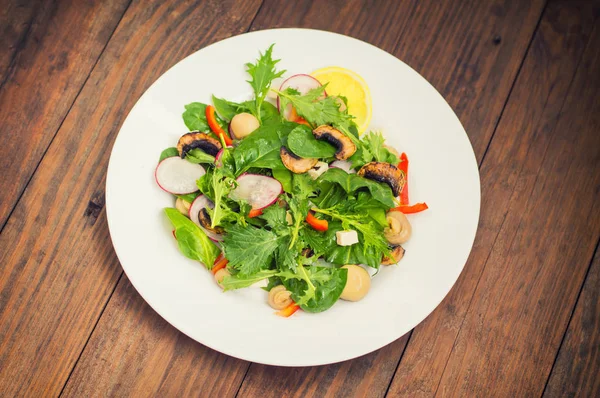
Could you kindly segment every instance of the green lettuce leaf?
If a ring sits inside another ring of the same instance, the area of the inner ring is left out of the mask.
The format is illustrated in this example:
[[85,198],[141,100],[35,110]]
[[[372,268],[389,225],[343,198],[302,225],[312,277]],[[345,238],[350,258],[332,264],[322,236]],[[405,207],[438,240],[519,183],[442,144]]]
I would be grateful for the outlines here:
[[219,255],[220,251],[219,249],[200,228],[176,209],[170,208],[165,208],[165,212],[175,229],[175,233],[180,251],[187,257],[191,259],[201,261],[207,269],[211,269],[217,256]]

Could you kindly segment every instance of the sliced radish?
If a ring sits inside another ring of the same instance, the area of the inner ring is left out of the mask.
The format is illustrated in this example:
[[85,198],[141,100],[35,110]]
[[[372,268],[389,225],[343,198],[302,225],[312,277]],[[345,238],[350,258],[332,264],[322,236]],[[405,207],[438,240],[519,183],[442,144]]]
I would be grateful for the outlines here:
[[216,242],[219,242],[223,240],[223,236],[212,231],[210,231],[203,227],[199,220],[198,216],[200,211],[205,208],[214,209],[214,203],[204,195],[199,195],[192,203],[189,212],[189,218],[205,232],[210,239]]
[[271,177],[255,174],[244,174],[237,178],[238,186],[228,195],[235,200],[245,200],[251,205],[253,209],[262,209],[269,206],[274,203],[283,191],[281,183],[277,180]]
[[[300,92],[301,95],[306,95],[310,90],[323,86],[318,80],[311,76],[306,74],[298,74],[292,76],[283,82],[278,91],[282,91],[288,88],[293,88]],[[293,118],[298,116],[293,112],[292,114],[292,107],[290,103],[282,115],[288,120],[294,121]],[[281,113],[280,105],[280,101],[278,96],[277,101],[277,108]]]
[[237,138],[234,133],[232,128],[231,127],[231,121],[228,125],[228,130],[229,136],[233,139],[237,139]]
[[223,165],[221,158],[223,153],[223,149],[220,149],[216,155],[215,158],[215,166],[219,168],[221,168]]
[[174,156],[165,159],[158,164],[155,171],[155,178],[160,188],[170,193],[181,195],[196,192],[198,189],[196,182],[199,178],[205,174],[205,170],[201,165],[192,163],[184,159]]
[[328,165],[332,168],[338,168],[343,170],[350,174],[353,174],[357,172],[352,168],[352,167],[351,163],[349,161],[343,160],[337,160]]

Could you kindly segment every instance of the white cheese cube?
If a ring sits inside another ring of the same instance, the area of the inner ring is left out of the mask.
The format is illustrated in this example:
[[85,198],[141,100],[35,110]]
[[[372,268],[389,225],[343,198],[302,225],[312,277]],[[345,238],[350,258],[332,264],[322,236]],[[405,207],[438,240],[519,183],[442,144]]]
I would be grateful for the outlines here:
[[355,244],[359,242],[357,232],[353,230],[349,230],[347,231],[340,231],[336,232],[336,236],[337,244],[341,246],[349,246]]

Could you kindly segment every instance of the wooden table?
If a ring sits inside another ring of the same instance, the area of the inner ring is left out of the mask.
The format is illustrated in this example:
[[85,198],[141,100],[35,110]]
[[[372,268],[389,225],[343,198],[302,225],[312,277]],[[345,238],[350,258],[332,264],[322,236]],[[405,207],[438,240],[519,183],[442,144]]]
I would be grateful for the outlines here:
[[[162,1],[0,0],[0,396],[259,396],[263,397],[298,396],[600,396],[600,55],[600,1],[527,0],[301,1],[252,0]],[[251,30],[288,26],[324,29],[360,38],[397,56],[429,80],[451,104],[466,129],[480,166],[482,193],[480,226],[471,256],[453,290],[424,322],[396,342],[358,359],[323,367],[281,368],[249,363],[217,353],[186,337],[157,315],[131,286],[116,257],[110,241],[104,206],[105,175],[111,147],[127,113],[152,82],[180,59],[213,42]]]

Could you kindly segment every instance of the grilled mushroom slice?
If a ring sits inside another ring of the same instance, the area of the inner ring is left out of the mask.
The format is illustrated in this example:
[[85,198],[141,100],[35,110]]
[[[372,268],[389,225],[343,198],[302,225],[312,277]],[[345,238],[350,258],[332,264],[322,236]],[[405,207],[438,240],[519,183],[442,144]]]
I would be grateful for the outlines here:
[[222,234],[225,230],[221,227],[217,226],[213,228],[212,226],[211,228],[212,221],[208,212],[206,208],[206,206],[199,211],[198,216],[198,220],[202,227],[207,230],[213,232],[217,234]]
[[400,193],[405,182],[403,173],[394,165],[384,162],[370,162],[362,167],[359,171],[358,175],[375,181],[385,183],[389,185],[394,196],[398,196]]
[[384,256],[383,256],[381,264],[386,265],[392,265],[398,263],[403,257],[405,253],[405,249],[401,246],[399,245],[395,245],[397,246],[392,246],[391,255],[390,257]]
[[184,158],[190,150],[197,148],[212,156],[216,156],[219,151],[222,147],[221,142],[205,133],[199,132],[190,132],[181,136],[177,144],[177,148],[181,158]]
[[285,147],[282,146],[280,150],[280,155],[283,163],[285,167],[294,173],[300,174],[306,172],[314,167],[319,160],[315,158],[301,158],[294,154]]
[[354,154],[357,148],[350,138],[338,130],[328,125],[320,125],[313,132],[313,134],[317,140],[323,140],[336,147],[337,149],[335,156],[337,160],[345,160]]

